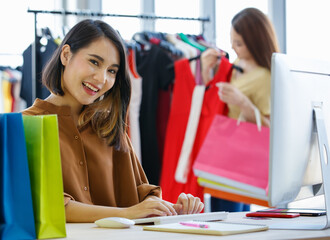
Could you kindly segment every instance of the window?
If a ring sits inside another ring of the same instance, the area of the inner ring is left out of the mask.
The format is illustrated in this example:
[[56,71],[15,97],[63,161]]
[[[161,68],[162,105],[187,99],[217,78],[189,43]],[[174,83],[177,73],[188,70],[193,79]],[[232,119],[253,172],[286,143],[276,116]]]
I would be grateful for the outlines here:
[[[30,9],[54,10],[56,6],[56,1],[48,0],[39,0],[23,1],[11,0],[1,4],[0,11],[1,32],[0,47],[0,66],[10,66],[14,68],[23,64],[23,59],[22,55],[24,51],[34,40],[34,14],[26,11]],[[55,30],[58,23],[54,17],[50,15],[38,14],[38,28],[48,27]]]
[[[165,0],[167,1],[161,0],[155,0],[155,15],[158,16],[177,17],[198,18],[200,17],[199,0]],[[174,33],[194,34],[196,35],[201,34],[202,30],[200,21],[182,20],[167,20],[157,19],[155,25],[155,31],[176,34]]]
[[[140,13],[141,5],[141,0],[133,0],[135,1],[127,0],[116,1],[102,0],[102,12],[111,14],[132,15],[138,15],[142,13]],[[103,20],[111,25],[114,29],[118,30],[121,35],[123,39],[128,40],[132,38],[133,34],[141,30],[140,23],[140,19],[136,18],[116,17],[104,17]]]
[[6,4],[2,3],[0,9],[1,34],[0,45],[0,66],[10,66],[14,67],[21,66],[23,62],[23,57],[21,55],[33,39],[34,34],[33,27],[33,15],[29,15],[27,12],[27,5],[25,1],[18,4],[18,1],[7,1]]
[[288,0],[290,1],[286,1],[287,27],[286,31],[287,33],[287,52],[288,54],[325,60],[329,61],[330,51],[329,42],[330,44],[330,34],[328,24],[330,22],[329,7],[328,1],[322,1],[318,0],[314,1]]

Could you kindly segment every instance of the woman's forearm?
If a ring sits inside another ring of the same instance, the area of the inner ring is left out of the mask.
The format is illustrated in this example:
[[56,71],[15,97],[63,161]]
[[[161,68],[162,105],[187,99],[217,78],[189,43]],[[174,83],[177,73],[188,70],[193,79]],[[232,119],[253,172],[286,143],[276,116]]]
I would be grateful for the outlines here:
[[69,201],[65,208],[66,216],[66,222],[75,223],[79,222],[82,223],[86,223],[93,222],[99,219],[107,217],[124,217],[124,208],[110,207],[86,204],[74,201]]
[[[256,108],[253,103],[249,100],[249,98],[245,96],[244,100],[242,102],[239,106],[241,110],[241,113],[246,121],[256,123],[255,108]],[[266,116],[260,115],[262,125],[265,126],[270,127],[270,121],[268,116]]]

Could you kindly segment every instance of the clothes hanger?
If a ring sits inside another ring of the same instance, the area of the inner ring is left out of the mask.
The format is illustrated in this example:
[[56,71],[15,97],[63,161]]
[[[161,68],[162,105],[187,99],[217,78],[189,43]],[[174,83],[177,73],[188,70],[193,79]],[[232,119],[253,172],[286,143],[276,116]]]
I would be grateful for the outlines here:
[[151,46],[151,44],[148,40],[146,34],[145,36],[144,32],[137,32],[133,35],[132,39],[137,43],[140,45],[142,50],[146,50],[146,51],[150,50]]
[[127,49],[133,49],[135,51],[141,51],[141,45],[134,40],[130,40],[132,41],[124,41],[124,44]]
[[173,55],[177,57],[181,57],[183,56],[183,52],[179,49],[175,47],[172,43],[168,42],[164,35],[164,34],[158,32],[142,31],[144,32],[139,32],[134,34],[132,38],[134,40],[144,47],[143,49],[145,50],[145,46],[147,45],[149,50],[150,49],[152,44],[160,46],[163,49],[167,51]]
[[157,45],[169,52],[177,57],[181,57],[183,56],[183,52],[179,49],[174,46],[175,45],[168,41],[167,40],[165,34],[158,32],[144,31],[144,33],[149,41],[150,42],[153,44]]
[[166,39],[163,33],[159,32],[144,31],[143,33],[146,35],[147,39],[156,38],[162,40],[166,40]]
[[153,44],[157,45],[174,55],[178,57],[182,57],[183,56],[183,52],[179,49],[177,48],[171,43],[166,40],[163,40],[156,38],[153,37],[148,40]]
[[[234,64],[232,64],[232,68],[233,68],[240,72],[241,73],[245,72],[244,71],[242,67],[241,69],[241,67]],[[199,59],[200,59],[201,55],[198,55],[198,56],[191,58],[188,59],[189,62]],[[168,65],[167,68],[169,70],[174,67],[174,63],[172,63]],[[221,56],[217,57],[219,59],[222,57],[219,57]]]
[[47,48],[48,43],[49,39],[50,41],[54,41],[54,39],[50,30],[49,27],[44,27],[46,28],[41,28],[41,36],[39,40],[39,44],[40,52],[45,52]]
[[194,47],[203,52],[204,51],[207,49],[206,47],[200,44],[194,40],[190,38],[186,35],[182,33],[180,33],[178,34],[182,41],[183,41]]

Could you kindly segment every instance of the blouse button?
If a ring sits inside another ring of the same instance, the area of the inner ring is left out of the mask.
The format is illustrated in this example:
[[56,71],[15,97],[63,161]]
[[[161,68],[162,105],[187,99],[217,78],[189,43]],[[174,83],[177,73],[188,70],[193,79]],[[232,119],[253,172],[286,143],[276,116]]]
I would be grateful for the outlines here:
[[79,164],[82,165],[83,165],[83,161],[80,161]]
[[77,140],[79,137],[76,135],[73,137]]
[[87,191],[88,189],[88,187],[84,187],[84,190]]

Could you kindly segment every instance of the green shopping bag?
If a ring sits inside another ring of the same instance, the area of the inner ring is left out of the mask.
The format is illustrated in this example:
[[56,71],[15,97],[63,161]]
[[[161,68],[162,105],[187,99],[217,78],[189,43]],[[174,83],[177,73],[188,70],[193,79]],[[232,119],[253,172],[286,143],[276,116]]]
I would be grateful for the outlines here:
[[36,233],[38,239],[55,238],[66,237],[65,220],[65,215],[63,191],[63,183],[62,176],[60,152],[57,116],[55,115],[41,115],[39,116],[23,116],[24,127],[30,174],[31,182],[32,195],[34,210]]

